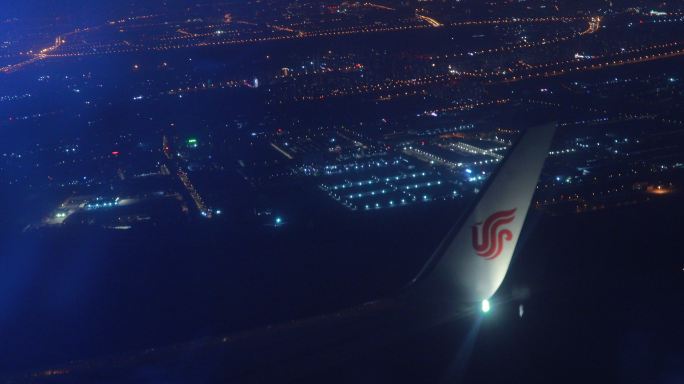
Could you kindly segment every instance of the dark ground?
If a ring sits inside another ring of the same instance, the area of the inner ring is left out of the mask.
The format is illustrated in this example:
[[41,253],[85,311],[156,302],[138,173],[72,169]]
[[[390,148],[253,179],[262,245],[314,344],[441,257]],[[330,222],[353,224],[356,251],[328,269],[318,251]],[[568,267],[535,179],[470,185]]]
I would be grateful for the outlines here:
[[[21,235],[4,242],[0,282],[1,372],[13,373],[54,365],[73,359],[92,358],[260,326],[338,309],[397,291],[413,276],[458,213],[458,207],[433,205],[367,216],[341,215],[335,220],[321,212],[274,231],[250,232],[230,225],[151,228],[148,233],[123,234],[94,230],[43,232]],[[677,196],[636,206],[581,215],[554,217],[537,213],[530,218],[527,236],[496,299],[501,302],[483,320],[472,342],[472,352],[456,356],[463,343],[463,330],[472,326],[463,322],[434,327],[390,349],[390,354],[359,352],[360,359],[333,375],[342,382],[379,380],[436,382],[459,360],[466,368],[457,370],[468,382],[570,381],[579,380],[618,382],[680,382],[684,377],[684,331],[680,328],[684,321],[684,262],[681,242],[683,201]],[[524,318],[518,318],[518,303],[524,303]],[[519,292],[530,293],[521,301]]]

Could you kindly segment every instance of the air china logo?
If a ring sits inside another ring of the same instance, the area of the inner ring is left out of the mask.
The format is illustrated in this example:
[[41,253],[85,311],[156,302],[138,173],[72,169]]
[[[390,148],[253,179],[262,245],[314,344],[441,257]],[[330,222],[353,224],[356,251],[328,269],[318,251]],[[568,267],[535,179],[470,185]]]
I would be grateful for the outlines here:
[[[500,211],[490,215],[483,223],[477,223],[472,226],[472,245],[478,255],[488,260],[494,259],[500,255],[503,250],[504,243],[508,241],[512,240],[513,235],[511,231],[504,227],[515,219],[515,208],[508,210]],[[481,227],[481,231],[478,231],[478,227]]]

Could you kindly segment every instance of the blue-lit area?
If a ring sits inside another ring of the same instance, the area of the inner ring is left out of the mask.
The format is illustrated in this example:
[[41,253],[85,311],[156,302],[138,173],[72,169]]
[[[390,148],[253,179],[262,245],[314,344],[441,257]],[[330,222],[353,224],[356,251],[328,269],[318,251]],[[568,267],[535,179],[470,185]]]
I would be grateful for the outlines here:
[[382,168],[386,168],[398,165],[401,160],[395,159],[390,161],[383,159],[369,159],[369,160],[336,165],[327,165],[323,167],[324,173],[326,175],[343,175],[349,173],[356,173],[360,171]]
[[445,176],[432,171],[418,170],[419,163],[414,164],[404,159],[391,162],[377,161],[372,164],[383,164],[382,168],[378,169],[370,168],[359,168],[344,174],[343,180],[338,180],[343,175],[327,176],[328,183],[320,184],[320,188],[327,193],[330,197],[349,209],[365,211],[401,207],[417,203],[424,203],[438,200],[453,199],[459,197],[460,193],[455,193],[456,183],[446,181]]

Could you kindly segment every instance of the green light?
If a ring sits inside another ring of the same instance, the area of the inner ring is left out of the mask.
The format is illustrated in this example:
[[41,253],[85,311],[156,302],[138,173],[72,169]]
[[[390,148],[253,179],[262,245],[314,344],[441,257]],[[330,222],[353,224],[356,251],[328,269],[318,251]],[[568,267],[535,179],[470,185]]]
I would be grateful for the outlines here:
[[483,313],[485,313],[489,312],[491,308],[490,309],[490,304],[489,300],[485,299],[482,302],[481,308]]
[[188,147],[192,147],[194,148],[198,146],[198,142],[196,138],[189,138],[187,141],[187,145]]

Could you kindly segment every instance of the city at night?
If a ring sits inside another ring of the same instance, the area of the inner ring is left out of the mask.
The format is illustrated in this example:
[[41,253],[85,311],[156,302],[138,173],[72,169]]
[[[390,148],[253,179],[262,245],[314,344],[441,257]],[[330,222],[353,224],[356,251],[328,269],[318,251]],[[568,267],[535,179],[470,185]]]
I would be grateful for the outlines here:
[[0,13],[0,383],[684,383],[684,2],[640,0],[381,0],[371,2],[328,0],[126,0],[111,2],[76,0],[1,0]]

